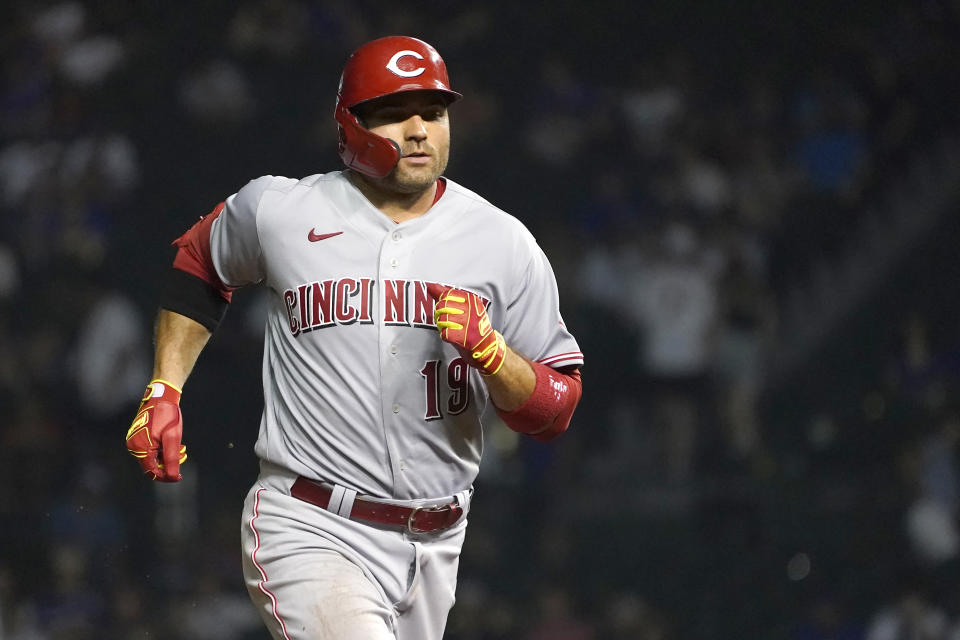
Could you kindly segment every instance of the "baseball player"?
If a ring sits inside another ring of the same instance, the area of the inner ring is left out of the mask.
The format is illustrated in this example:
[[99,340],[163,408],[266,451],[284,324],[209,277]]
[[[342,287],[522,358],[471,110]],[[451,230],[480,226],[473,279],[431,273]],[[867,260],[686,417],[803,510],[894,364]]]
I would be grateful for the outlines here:
[[252,180],[174,242],[179,247],[158,314],[154,376],[125,440],[130,451],[153,480],[176,483],[186,456],[178,401],[185,381],[236,288],[261,282],[271,293],[272,304],[266,324],[263,381],[265,407],[255,448],[262,470],[246,499],[242,521],[243,569],[248,590],[274,639],[440,640],[454,596],[458,563],[482,447],[481,415],[490,402],[509,428],[545,442],[565,431],[580,397],[581,351],[561,319],[555,278],[544,254],[521,222],[444,176],[450,145],[449,105],[462,97],[450,88],[446,66],[434,47],[416,38],[393,36],[366,43],[350,56],[342,74],[335,112],[345,170],[295,179],[267,176]]

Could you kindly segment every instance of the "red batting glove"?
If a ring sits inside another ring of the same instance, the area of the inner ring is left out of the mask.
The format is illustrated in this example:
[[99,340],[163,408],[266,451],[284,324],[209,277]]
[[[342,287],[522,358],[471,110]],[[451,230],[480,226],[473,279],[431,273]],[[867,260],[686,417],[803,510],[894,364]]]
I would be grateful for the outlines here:
[[434,314],[435,323],[440,333],[441,339],[455,346],[467,363],[479,369],[482,375],[495,375],[501,369],[506,353],[506,346],[502,335],[492,328],[482,299],[476,294],[431,283],[428,287],[428,292],[436,301],[436,308]]
[[182,479],[179,469],[180,465],[187,459],[186,448],[181,442],[182,434],[182,419],[179,404],[181,390],[167,381],[156,379],[147,386],[138,412],[126,435],[127,448],[132,455],[137,458],[145,473],[155,480],[166,482],[176,482]]

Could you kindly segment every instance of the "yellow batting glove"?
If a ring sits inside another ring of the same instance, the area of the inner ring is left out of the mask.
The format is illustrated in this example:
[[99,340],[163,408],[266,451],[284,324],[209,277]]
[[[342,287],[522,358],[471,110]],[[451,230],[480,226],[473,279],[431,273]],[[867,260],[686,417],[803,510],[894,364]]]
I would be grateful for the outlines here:
[[186,448],[182,443],[182,418],[179,404],[181,390],[167,381],[157,379],[153,381],[147,386],[138,412],[126,434],[127,449],[138,461],[146,474],[159,481],[166,482],[176,482],[182,479],[179,469],[180,465],[187,460]]
[[482,299],[475,294],[463,290],[446,287],[432,283],[428,287],[428,291],[436,302],[434,317],[441,339],[455,346],[469,365],[476,367],[483,375],[495,375],[503,365],[506,353],[506,346],[502,335],[492,327]]

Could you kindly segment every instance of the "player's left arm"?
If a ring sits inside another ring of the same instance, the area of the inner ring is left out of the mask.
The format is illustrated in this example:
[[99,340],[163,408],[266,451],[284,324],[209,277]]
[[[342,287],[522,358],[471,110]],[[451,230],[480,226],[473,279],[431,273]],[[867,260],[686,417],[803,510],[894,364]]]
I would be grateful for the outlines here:
[[542,442],[549,441],[567,430],[582,393],[581,375],[578,366],[560,370],[526,359],[507,346],[504,364],[496,375],[484,377],[492,401],[499,416],[512,430],[529,435]]
[[467,291],[432,284],[427,288],[436,301],[435,314],[436,325],[442,339],[456,347],[466,362],[480,371],[498,414],[511,429],[531,436],[540,441],[547,441],[566,431],[581,394],[581,382],[578,368],[561,371],[529,360],[507,346],[502,335],[492,327],[483,302],[477,295]]

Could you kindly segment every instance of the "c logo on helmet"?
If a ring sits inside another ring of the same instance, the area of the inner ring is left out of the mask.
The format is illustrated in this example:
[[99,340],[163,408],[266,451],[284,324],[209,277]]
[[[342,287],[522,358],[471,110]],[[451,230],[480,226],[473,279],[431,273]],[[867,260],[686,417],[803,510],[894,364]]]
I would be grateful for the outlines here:
[[408,50],[401,50],[394,54],[389,61],[385,68],[397,75],[403,77],[415,77],[420,75],[426,70],[425,67],[418,67],[410,71],[406,71],[399,68],[398,63],[402,57],[413,57],[419,60],[424,60],[422,55],[414,51]]

